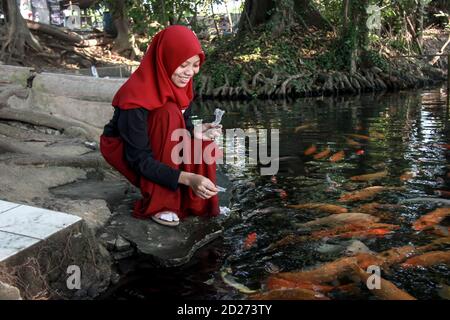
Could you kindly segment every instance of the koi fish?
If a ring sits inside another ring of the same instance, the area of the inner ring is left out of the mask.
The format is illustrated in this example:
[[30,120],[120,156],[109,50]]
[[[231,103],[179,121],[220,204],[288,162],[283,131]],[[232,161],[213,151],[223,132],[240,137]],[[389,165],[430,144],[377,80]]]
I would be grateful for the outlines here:
[[337,227],[333,229],[329,230],[323,230],[317,231],[312,233],[312,237],[317,239],[326,238],[361,238],[382,237],[391,232],[399,228],[399,226],[390,224],[376,223],[370,224],[349,224]]
[[[392,217],[392,211],[397,211],[401,209],[405,209],[406,207],[401,205],[393,204],[383,204],[375,202],[371,203],[364,204],[356,208],[355,211],[370,214],[381,218],[382,219],[391,219]],[[399,220],[403,220],[403,217],[395,217]]]
[[290,234],[275,242],[269,245],[264,251],[269,252],[277,249],[281,247],[287,246],[293,244],[300,243],[307,240],[308,239],[306,236],[302,236],[293,234]]
[[[372,293],[377,297],[383,300],[416,300],[415,298],[405,291],[402,290],[396,286],[391,282],[382,278],[380,280],[380,288],[371,290]],[[363,283],[367,283],[368,280],[371,274],[366,272],[358,266],[354,268],[356,275],[360,278]]]
[[358,148],[361,147],[361,143],[358,142],[352,139],[348,138],[346,138],[346,143],[351,146],[358,147]]
[[251,248],[255,243],[257,239],[257,235],[254,231],[253,233],[251,233],[247,236],[245,241],[244,244],[244,249],[247,250]]
[[310,290],[298,288],[291,288],[289,289],[279,289],[261,293],[250,296],[250,299],[255,300],[331,300],[321,293]]
[[434,193],[439,196],[447,198],[450,198],[450,191],[442,190],[435,190]]
[[[223,281],[223,282],[239,291],[240,292],[247,294],[250,294],[258,292],[255,290],[250,289],[244,285],[241,284],[236,281],[236,279],[229,274],[228,275],[227,271],[223,270],[221,273],[221,277]],[[227,269],[228,271],[230,270],[228,269]]]
[[433,234],[440,236],[447,237],[450,235],[450,227],[446,227],[438,225],[434,225],[436,226],[433,226],[433,231],[432,229]]
[[337,214],[329,216],[323,218],[319,218],[302,224],[297,224],[297,226],[301,228],[305,227],[307,228],[311,227],[328,226],[333,226],[349,224],[369,224],[378,222],[380,219],[376,217],[363,213],[357,213],[353,212],[351,213],[347,213]]
[[354,265],[358,265],[365,270],[370,265],[379,265],[381,261],[374,255],[362,253],[352,257],[343,257],[331,262],[325,263],[309,270],[305,270],[290,272],[284,272],[277,274],[277,277],[286,280],[294,282],[302,282],[325,283],[332,282],[351,273]]
[[388,267],[392,265],[400,263],[404,261],[410,257],[420,253],[420,250],[413,246],[404,246],[402,247],[398,247],[389,249],[378,254],[377,255],[378,258],[383,261],[380,265],[383,267]]
[[316,284],[312,282],[308,281],[300,282],[291,281],[280,278],[276,276],[269,276],[266,283],[267,290],[272,290],[292,288],[298,288],[310,290],[324,293],[332,291],[335,288],[332,286]]
[[354,153],[357,155],[364,155],[365,153],[365,151],[361,149],[359,150],[358,150]]
[[408,172],[404,172],[400,177],[400,180],[403,181],[408,181],[415,177],[416,177],[417,174],[413,172],[409,171],[406,171]]
[[450,144],[437,144],[437,146],[445,149],[450,150]]
[[382,133],[375,131],[370,133],[370,137],[377,139],[381,139],[380,140],[385,138],[385,135]]
[[423,267],[427,267],[443,263],[449,265],[450,263],[450,251],[431,251],[418,256],[413,257],[407,260],[400,265],[404,268]]
[[329,158],[330,162],[337,162],[343,160],[345,157],[345,153],[344,151],[340,151],[334,154]]
[[368,140],[366,141],[370,140],[370,137],[366,135],[356,134],[346,134],[347,136],[363,140]]
[[356,211],[366,213],[372,214],[376,214],[379,210],[386,211],[393,211],[403,209],[407,208],[406,207],[402,205],[394,204],[385,204],[376,202],[372,202],[372,203],[363,204],[356,209]]
[[295,133],[297,133],[303,130],[305,130],[313,127],[316,125],[313,123],[309,123],[311,124],[300,125],[302,126],[297,126],[294,130]]
[[400,187],[391,187],[375,186],[371,186],[373,187],[368,187],[357,191],[343,194],[338,200],[338,202],[344,202],[359,201],[368,199],[373,197],[379,193],[383,192],[384,191],[395,191],[404,190],[404,188]]
[[435,225],[439,224],[445,218],[449,215],[450,215],[450,207],[445,207],[443,208],[439,208],[421,217],[417,220],[415,221],[413,225],[413,229],[417,231],[420,231]]
[[373,229],[363,230],[344,233],[342,233],[336,236],[338,238],[374,238],[383,237],[388,234],[393,232],[391,230],[383,228],[375,228]]
[[278,192],[279,195],[281,199],[286,199],[288,195],[287,194],[285,190],[281,189],[275,189],[274,191]]
[[379,179],[386,177],[388,175],[388,171],[386,170],[379,172],[370,174],[366,174],[362,175],[353,176],[349,179],[352,181],[367,181]]
[[331,149],[329,148],[326,149],[320,152],[313,156],[314,159],[317,160],[327,157],[331,152]]
[[304,151],[304,155],[309,156],[307,155],[311,155],[315,153],[316,153],[317,149],[318,148],[314,145],[312,145]]
[[344,207],[337,205],[322,203],[305,203],[307,204],[288,205],[287,207],[291,208],[300,209],[312,209],[325,212],[332,214],[336,214],[347,213],[348,209]]

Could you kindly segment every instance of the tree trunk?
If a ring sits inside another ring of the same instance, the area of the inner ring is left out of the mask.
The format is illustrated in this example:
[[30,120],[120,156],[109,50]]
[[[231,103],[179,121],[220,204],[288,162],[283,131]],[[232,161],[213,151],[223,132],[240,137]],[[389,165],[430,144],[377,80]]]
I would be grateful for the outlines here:
[[417,42],[419,49],[420,54],[422,54],[423,42],[424,18],[425,13],[426,15],[424,2],[423,0],[419,0],[418,3],[418,9],[417,16],[418,14],[417,23],[417,27],[416,36]]
[[212,17],[214,24],[217,34],[217,37],[220,37],[220,32],[219,27],[218,27],[216,18],[213,5],[213,2],[211,2],[211,11]]
[[275,2],[272,0],[246,0],[244,6],[243,12],[242,12],[239,24],[239,32],[252,31],[256,27],[269,21],[271,16],[270,12],[272,12],[275,7]]
[[313,5],[311,0],[286,0],[282,1],[268,0],[246,0],[244,6],[239,23],[239,32],[251,31],[258,26],[263,25],[269,22],[273,22],[273,30],[276,35],[288,30],[294,22],[299,22],[307,28],[312,27],[323,29],[333,29],[330,24]]
[[230,26],[230,31],[232,34],[233,30],[233,23],[231,15],[228,9],[228,1],[230,0],[225,0],[224,2],[226,13]]
[[112,6],[112,12],[114,24],[117,30],[117,36],[114,41],[114,50],[119,53],[123,53],[130,50],[129,58],[133,59],[141,54],[140,51],[135,44],[134,36],[130,34],[129,29],[126,2],[125,0],[116,0]]
[[358,63],[364,60],[364,55],[368,48],[368,40],[369,32],[366,23],[368,18],[366,10],[370,0],[359,0],[355,1],[345,0],[343,4],[344,21],[340,39],[339,39],[342,50],[346,56],[346,67],[349,72],[353,73],[356,71]]
[[43,50],[37,39],[33,36],[27,27],[26,23],[21,14],[18,6],[16,0],[3,0],[2,3],[3,11],[5,15],[6,23],[6,34],[1,46],[1,59],[8,63],[12,60],[22,61],[25,56],[26,47],[29,47],[35,51],[39,52]]

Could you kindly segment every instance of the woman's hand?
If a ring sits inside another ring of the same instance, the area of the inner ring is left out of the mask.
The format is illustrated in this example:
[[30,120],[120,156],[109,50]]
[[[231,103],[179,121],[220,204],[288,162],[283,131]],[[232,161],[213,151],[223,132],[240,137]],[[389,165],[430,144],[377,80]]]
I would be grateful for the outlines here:
[[219,190],[215,186],[213,182],[209,179],[201,175],[182,171],[180,175],[179,182],[188,186],[192,188],[193,192],[202,199],[208,199],[217,194]]
[[201,140],[204,140],[209,141],[213,140],[221,135],[222,135],[222,125],[215,125],[211,123],[205,123],[200,126],[195,127],[194,130],[194,138]]

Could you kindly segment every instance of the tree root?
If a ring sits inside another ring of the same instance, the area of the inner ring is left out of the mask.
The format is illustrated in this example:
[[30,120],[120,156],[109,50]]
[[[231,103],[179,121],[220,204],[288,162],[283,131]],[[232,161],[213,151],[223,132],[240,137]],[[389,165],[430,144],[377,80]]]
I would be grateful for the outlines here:
[[98,140],[100,132],[82,123],[68,120],[53,115],[49,115],[28,110],[21,110],[8,108],[5,104],[0,103],[0,119],[7,120],[17,121],[34,125],[46,127],[60,131],[71,136],[83,136],[88,139]]
[[[7,164],[12,164],[21,166],[30,165],[34,166],[51,167],[65,167],[88,168],[109,168],[109,166],[103,158],[98,153],[81,156],[69,156],[51,157],[43,155],[10,156],[6,157],[7,156],[0,157],[0,161]],[[1,147],[1,141],[0,143],[0,149]]]

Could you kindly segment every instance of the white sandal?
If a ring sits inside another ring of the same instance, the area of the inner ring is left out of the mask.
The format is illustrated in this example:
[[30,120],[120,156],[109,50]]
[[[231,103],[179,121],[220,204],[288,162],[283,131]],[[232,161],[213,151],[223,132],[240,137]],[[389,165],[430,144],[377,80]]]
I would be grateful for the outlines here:
[[178,226],[180,222],[178,217],[176,213],[171,211],[162,211],[153,216],[152,217],[153,220],[158,223],[167,226]]

